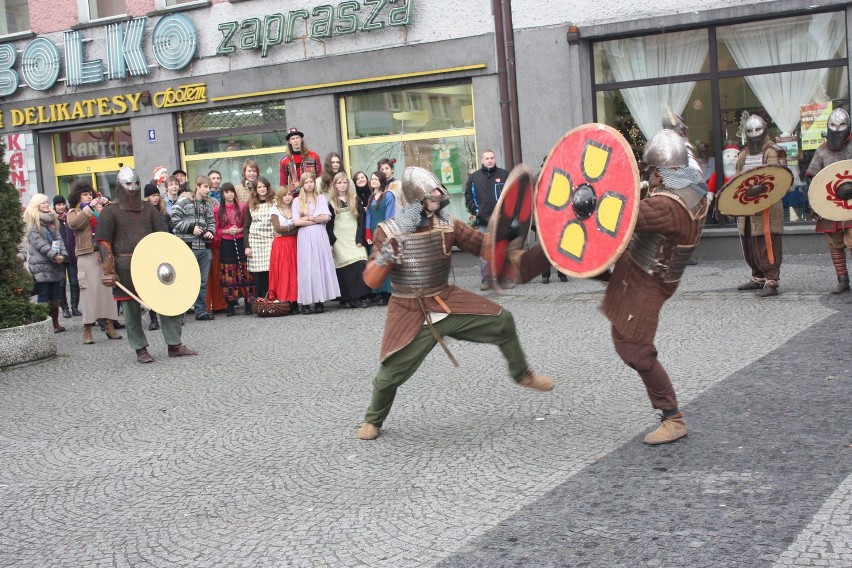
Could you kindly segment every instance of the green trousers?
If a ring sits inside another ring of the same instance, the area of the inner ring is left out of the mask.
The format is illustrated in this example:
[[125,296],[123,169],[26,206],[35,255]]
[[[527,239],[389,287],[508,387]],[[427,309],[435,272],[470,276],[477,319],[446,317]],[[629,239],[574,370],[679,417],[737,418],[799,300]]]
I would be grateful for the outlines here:
[[[498,345],[508,363],[510,375],[516,382],[520,381],[528,367],[527,362],[519,341],[513,317],[506,309],[497,316],[483,315],[450,315],[433,325],[442,337],[450,337],[461,340]],[[426,325],[421,330],[409,344],[389,357],[383,362],[377,375],[373,381],[373,391],[371,403],[364,420],[380,428],[391,409],[398,387],[411,377],[437,342]]]
[[[123,312],[125,316],[126,330],[129,344],[135,351],[149,345],[142,326],[140,304],[134,300],[122,301]],[[181,344],[182,320],[182,316],[164,316],[160,314],[159,319],[162,332],[167,345],[172,346]]]

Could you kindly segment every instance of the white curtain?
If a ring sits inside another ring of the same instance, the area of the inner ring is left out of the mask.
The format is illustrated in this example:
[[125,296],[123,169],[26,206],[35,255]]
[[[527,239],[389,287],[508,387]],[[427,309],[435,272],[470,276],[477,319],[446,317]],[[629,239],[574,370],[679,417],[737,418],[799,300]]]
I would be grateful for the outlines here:
[[[775,21],[740,24],[718,29],[718,36],[726,44],[738,66],[742,69],[830,59],[834,58],[845,37],[844,15],[840,13],[812,15]],[[784,134],[789,135],[794,131],[800,120],[800,107],[805,104],[827,100],[826,88],[827,68],[791,72],[746,76],[747,81],[758,99]]]
[[[676,76],[700,72],[706,59],[709,45],[706,33],[691,31],[624,39],[607,42],[607,61],[617,82]],[[695,86],[695,82],[683,82],[619,90],[633,117],[645,137],[649,138],[661,129],[662,120],[670,112],[681,115]]]

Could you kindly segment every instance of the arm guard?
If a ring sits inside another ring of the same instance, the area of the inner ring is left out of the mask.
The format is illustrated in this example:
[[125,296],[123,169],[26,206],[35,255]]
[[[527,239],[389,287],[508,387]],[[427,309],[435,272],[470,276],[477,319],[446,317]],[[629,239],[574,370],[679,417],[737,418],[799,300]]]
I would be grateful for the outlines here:
[[112,287],[118,278],[117,276],[114,257],[112,253],[111,243],[103,240],[98,240],[98,253],[99,255],[103,273],[102,282],[105,286]]

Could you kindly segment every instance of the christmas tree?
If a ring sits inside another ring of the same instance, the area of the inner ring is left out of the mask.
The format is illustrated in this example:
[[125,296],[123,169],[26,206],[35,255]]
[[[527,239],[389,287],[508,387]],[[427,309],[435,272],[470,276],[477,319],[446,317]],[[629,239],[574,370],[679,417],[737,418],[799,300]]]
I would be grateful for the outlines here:
[[34,280],[24,267],[23,262],[19,254],[18,246],[22,239],[24,227],[20,197],[18,191],[9,180],[10,172],[9,166],[5,159],[5,145],[0,141],[0,182],[0,233],[3,237],[0,241],[0,329],[19,326],[40,321],[47,317],[44,305],[33,304],[30,300]]

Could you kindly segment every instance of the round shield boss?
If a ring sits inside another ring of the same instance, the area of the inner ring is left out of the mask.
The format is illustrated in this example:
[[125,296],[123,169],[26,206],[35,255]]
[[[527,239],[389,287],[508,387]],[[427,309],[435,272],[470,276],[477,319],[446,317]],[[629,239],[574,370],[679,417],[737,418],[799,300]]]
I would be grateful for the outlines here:
[[824,168],[813,177],[808,192],[808,199],[813,212],[823,219],[834,221],[852,221],[852,199],[844,199],[838,196],[838,190],[843,183],[852,183],[852,160],[844,160],[829,165]]
[[792,186],[793,180],[793,174],[787,167],[778,165],[765,165],[745,171],[731,179],[717,194],[717,202],[720,213],[732,216],[744,216],[757,214],[782,200]]
[[586,124],[569,131],[552,149],[539,176],[535,189],[534,209],[539,239],[547,257],[554,266],[564,274],[579,278],[592,278],[608,269],[620,256],[628,246],[637,219],[640,196],[640,180],[636,161],[631,147],[617,130],[602,124]]
[[499,286],[508,280],[516,280],[517,276],[507,257],[509,251],[524,248],[528,237],[532,220],[533,184],[533,171],[527,166],[521,163],[510,172],[494,210],[489,220],[489,231],[492,235],[490,268],[492,277]]
[[198,263],[190,248],[178,237],[166,232],[155,232],[146,236],[136,245],[131,260],[131,275],[134,287],[141,300],[150,308],[161,315],[172,316],[183,314],[193,305],[199,293],[201,280]]

